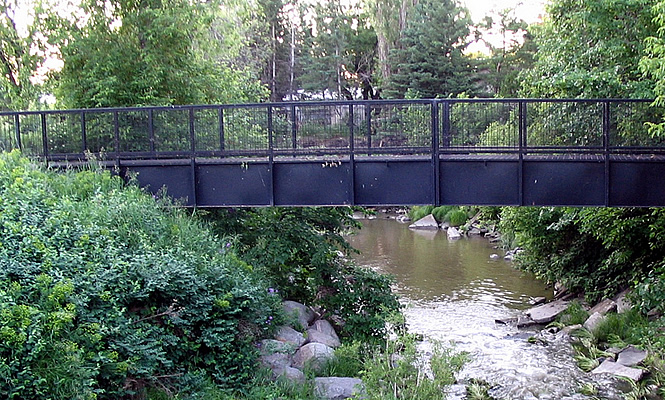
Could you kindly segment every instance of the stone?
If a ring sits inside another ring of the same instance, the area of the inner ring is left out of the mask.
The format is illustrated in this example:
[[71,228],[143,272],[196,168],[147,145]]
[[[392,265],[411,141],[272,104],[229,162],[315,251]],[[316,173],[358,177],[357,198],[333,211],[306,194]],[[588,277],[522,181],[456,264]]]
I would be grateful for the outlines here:
[[281,326],[275,335],[275,339],[281,342],[292,344],[295,348],[299,347],[306,342],[306,340],[303,334],[288,326]]
[[324,320],[316,320],[312,325],[307,331],[308,337],[308,341],[311,342],[321,343],[334,348],[339,347],[341,343],[332,325],[328,321]]
[[457,228],[453,227],[449,227],[446,231],[446,232],[448,239],[453,240],[459,239],[462,236],[460,232]]
[[538,305],[544,304],[547,300],[547,298],[545,297],[539,296],[541,297],[535,297],[530,300],[530,304],[535,306]]
[[553,321],[556,317],[567,309],[568,305],[568,301],[562,301],[558,300],[552,302],[529,309],[526,313],[532,320],[538,324],[545,324]]
[[609,312],[613,312],[617,310],[617,305],[613,300],[609,299],[604,299],[589,310],[589,314],[599,313],[604,315],[605,314]]
[[606,360],[590,373],[598,374],[603,373],[607,373],[615,375],[629,378],[635,381],[639,381],[644,374],[644,370],[638,368],[634,368],[625,366],[610,360]]
[[283,308],[285,315],[295,318],[300,325],[301,325],[302,329],[306,329],[309,325],[315,318],[314,312],[308,307],[300,303],[293,301],[287,301],[289,300],[283,302]]
[[639,364],[647,358],[648,352],[643,350],[638,349],[632,346],[628,346],[618,354],[617,363],[629,367],[631,367]]
[[632,307],[632,305],[626,296],[630,293],[629,289],[627,289],[615,296],[614,300],[617,305],[617,313],[621,313],[629,311]]
[[341,400],[353,397],[356,398],[362,398],[362,394],[364,390],[362,380],[357,378],[339,377],[320,377],[314,379],[315,385],[315,390],[318,395],[325,399],[336,400]]
[[519,320],[519,318],[515,317],[510,317],[508,318],[503,318],[495,319],[495,323],[500,324],[506,325],[510,325],[517,324]]
[[516,326],[518,328],[523,328],[530,327],[536,325],[538,325],[538,323],[528,316],[521,316],[520,318],[519,316]]
[[305,382],[305,376],[303,372],[296,368],[291,367],[287,367],[282,370],[278,371],[277,370],[275,376],[282,377],[292,382],[301,384]]
[[273,339],[266,339],[259,342],[259,361],[263,366],[272,370],[274,375],[278,375],[278,371],[282,371],[286,368],[290,367],[292,361],[291,356],[294,352],[294,348],[292,345]]
[[499,259],[501,257],[498,254],[494,253],[490,254],[490,259],[495,260]]
[[286,368],[290,367],[292,360],[290,354],[280,353],[272,353],[274,354],[262,355],[259,358],[260,364],[267,368],[269,368],[274,371],[281,371]]
[[574,324],[576,325],[571,325],[563,327],[557,334],[558,337],[568,337],[572,334],[571,333],[584,327],[580,324]]
[[307,332],[307,339],[309,343],[320,343],[330,347],[335,348],[340,347],[341,343],[338,337],[334,337],[313,329],[309,329]]
[[396,219],[396,221],[401,222],[399,223],[404,223],[411,222],[411,218],[406,215],[399,215]]
[[481,231],[479,228],[475,227],[471,227],[467,232],[468,235],[471,236],[479,236],[481,235]]
[[298,349],[293,357],[292,366],[301,370],[306,367],[310,368],[315,372],[320,372],[323,368],[334,356],[334,350],[330,347],[320,343],[308,343]]
[[439,229],[439,225],[438,223],[432,214],[430,214],[426,216],[417,221],[410,225],[409,226],[410,229]]
[[594,312],[596,313],[591,314],[588,319],[584,322],[583,326],[588,330],[592,332],[593,332],[600,323],[605,319],[605,315],[601,314],[602,313]]
[[260,341],[258,345],[259,349],[259,353],[262,355],[267,355],[276,353],[293,354],[296,348],[301,345],[296,345],[282,341],[274,339],[265,339]]

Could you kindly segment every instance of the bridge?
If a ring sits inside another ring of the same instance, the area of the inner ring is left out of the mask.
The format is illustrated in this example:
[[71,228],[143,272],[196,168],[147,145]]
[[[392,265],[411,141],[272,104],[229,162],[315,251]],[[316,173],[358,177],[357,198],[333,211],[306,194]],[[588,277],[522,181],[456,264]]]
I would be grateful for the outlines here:
[[648,124],[662,122],[665,111],[652,106],[650,100],[600,99],[576,100],[528,99],[440,99],[432,100],[324,101],[223,105],[89,109],[0,113],[0,150],[17,149],[54,167],[81,165],[92,156],[124,177],[135,176],[138,183],[154,193],[165,187],[168,194],[191,207],[380,205],[527,205],[550,206],[665,206],[665,138],[653,137],[648,133]]

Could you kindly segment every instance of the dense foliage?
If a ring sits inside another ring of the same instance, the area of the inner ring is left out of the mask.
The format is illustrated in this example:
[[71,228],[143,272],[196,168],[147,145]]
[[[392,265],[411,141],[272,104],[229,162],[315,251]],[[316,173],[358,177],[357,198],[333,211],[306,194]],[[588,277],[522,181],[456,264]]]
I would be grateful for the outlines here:
[[15,153],[0,155],[0,376],[0,397],[12,399],[106,399],[141,396],[146,388],[155,387],[168,392],[174,389],[185,390],[210,380],[228,388],[250,378],[254,372],[255,349],[252,343],[272,327],[271,318],[279,301],[251,272],[251,267],[240,260],[202,224],[133,187],[125,188],[122,181],[108,173],[91,171],[58,173],[43,171]]
[[300,301],[313,306],[319,307],[323,316],[339,323],[342,335],[364,341],[382,339],[387,332],[386,322],[400,307],[396,297],[390,290],[391,279],[370,270],[354,266],[340,258],[340,253],[348,255],[352,250],[342,236],[349,228],[358,226],[350,217],[351,208],[275,208],[261,209],[246,209],[211,211],[206,217],[213,223],[220,234],[234,237],[234,247],[244,261],[252,265],[277,289],[284,298]]

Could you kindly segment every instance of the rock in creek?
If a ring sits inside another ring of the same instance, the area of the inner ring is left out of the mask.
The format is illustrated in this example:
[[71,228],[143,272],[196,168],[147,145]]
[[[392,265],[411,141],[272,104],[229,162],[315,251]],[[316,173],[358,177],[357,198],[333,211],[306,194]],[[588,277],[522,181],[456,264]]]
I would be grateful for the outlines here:
[[448,239],[453,240],[461,238],[462,235],[461,234],[457,228],[453,227],[449,227],[446,231]]
[[529,309],[526,313],[536,323],[541,324],[545,324],[551,322],[568,307],[569,301],[564,301],[558,300],[552,302]]
[[410,225],[409,226],[410,229],[439,229],[439,225],[438,223],[432,214],[430,214],[426,216],[417,221]]
[[643,350],[638,349],[632,346],[628,346],[628,347],[621,351],[618,355],[617,363],[625,366],[630,367],[637,365],[646,359],[648,352]]
[[614,301],[610,299],[604,299],[604,300],[597,304],[589,310],[589,314],[599,313],[601,314],[605,314],[609,312],[612,312],[617,311],[617,303]]
[[606,373],[629,378],[635,381],[639,381],[642,377],[644,373],[643,369],[627,367],[616,362],[609,360],[605,360],[602,364],[591,372],[595,374]]
[[605,315],[602,314],[598,312],[594,312],[596,313],[591,314],[587,320],[583,323],[584,328],[590,331],[594,331],[599,324],[605,319]]

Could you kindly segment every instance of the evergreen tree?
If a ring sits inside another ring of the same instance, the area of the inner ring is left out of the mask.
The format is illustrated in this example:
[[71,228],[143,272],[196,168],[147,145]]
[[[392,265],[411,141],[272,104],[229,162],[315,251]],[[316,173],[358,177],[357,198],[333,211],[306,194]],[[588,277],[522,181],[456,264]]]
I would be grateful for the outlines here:
[[407,91],[415,92],[421,97],[427,98],[455,96],[464,92],[472,96],[480,93],[476,83],[477,68],[473,59],[465,55],[464,51],[467,46],[472,23],[468,11],[453,0],[422,0],[413,10],[409,18],[401,40],[401,49],[395,50],[393,61],[396,70],[389,82],[388,93],[389,97],[403,97]]

